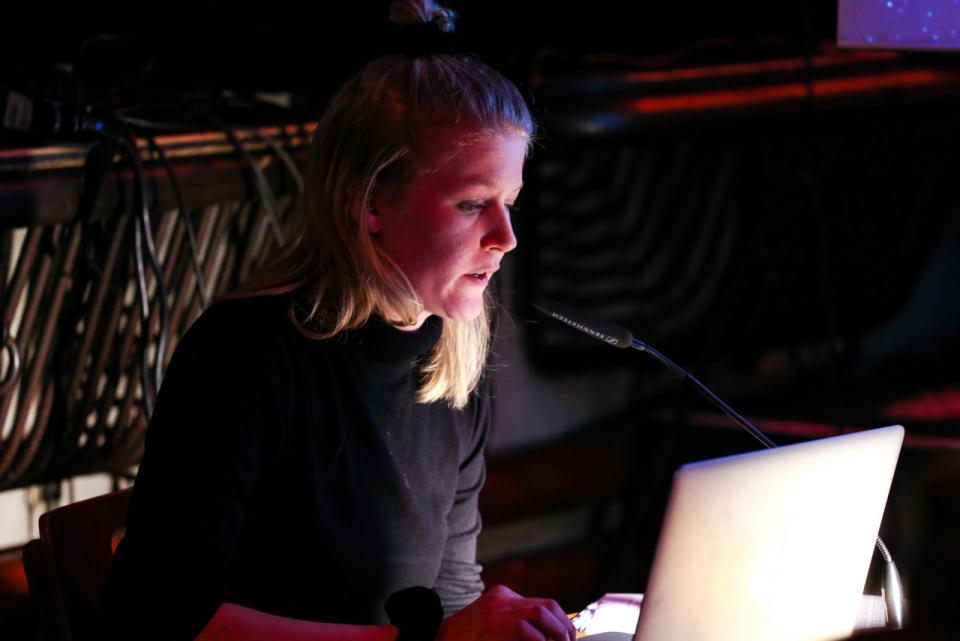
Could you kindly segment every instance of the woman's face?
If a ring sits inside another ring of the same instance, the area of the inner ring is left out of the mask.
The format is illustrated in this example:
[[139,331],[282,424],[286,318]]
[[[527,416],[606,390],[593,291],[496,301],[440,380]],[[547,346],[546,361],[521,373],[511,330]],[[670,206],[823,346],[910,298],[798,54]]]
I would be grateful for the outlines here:
[[380,194],[368,215],[368,226],[375,239],[404,273],[423,303],[424,309],[414,327],[418,327],[431,313],[448,319],[472,320],[482,312],[484,291],[505,253],[517,246],[510,218],[510,209],[522,188],[522,171],[528,139],[513,132],[470,137],[448,136],[431,154],[434,163],[429,172],[421,172],[403,183]]

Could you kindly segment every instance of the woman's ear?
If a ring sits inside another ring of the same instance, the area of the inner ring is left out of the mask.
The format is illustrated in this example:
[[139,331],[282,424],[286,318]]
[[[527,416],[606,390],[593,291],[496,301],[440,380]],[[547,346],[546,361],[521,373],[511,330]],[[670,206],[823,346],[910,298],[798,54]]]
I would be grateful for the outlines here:
[[380,215],[375,206],[371,206],[369,210],[365,213],[368,232],[372,234],[378,234],[381,230],[381,226]]

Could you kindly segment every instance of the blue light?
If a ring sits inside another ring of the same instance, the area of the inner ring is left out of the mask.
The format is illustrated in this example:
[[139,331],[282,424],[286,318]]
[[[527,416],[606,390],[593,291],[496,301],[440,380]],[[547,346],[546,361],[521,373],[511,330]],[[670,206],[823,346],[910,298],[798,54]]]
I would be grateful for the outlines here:
[[960,52],[960,0],[838,0],[838,42],[844,46],[865,47],[892,46],[899,49],[905,45],[911,48],[941,50],[948,48]]

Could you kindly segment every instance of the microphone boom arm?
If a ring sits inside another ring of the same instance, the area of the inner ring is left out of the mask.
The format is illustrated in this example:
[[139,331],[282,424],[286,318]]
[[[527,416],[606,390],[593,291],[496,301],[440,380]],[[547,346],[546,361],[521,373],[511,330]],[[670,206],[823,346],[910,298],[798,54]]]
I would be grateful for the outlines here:
[[638,339],[633,338],[629,346],[649,355],[681,377],[690,382],[699,393],[758,440],[766,447],[771,449],[777,447],[775,443],[745,418],[728,405],[711,391],[692,374],[676,364],[655,349]]

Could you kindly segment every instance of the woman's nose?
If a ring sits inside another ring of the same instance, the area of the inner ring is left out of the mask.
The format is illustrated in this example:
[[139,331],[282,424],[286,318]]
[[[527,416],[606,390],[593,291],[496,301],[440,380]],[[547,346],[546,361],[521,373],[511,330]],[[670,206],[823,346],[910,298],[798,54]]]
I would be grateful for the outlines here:
[[492,213],[494,220],[491,227],[484,236],[482,244],[484,249],[500,251],[504,253],[508,252],[515,248],[517,244],[517,240],[513,230],[510,209],[505,205],[498,205]]

